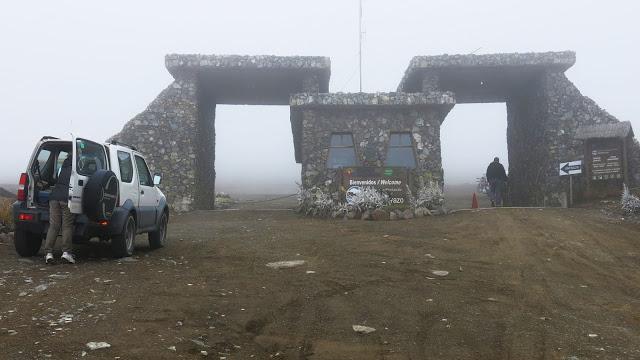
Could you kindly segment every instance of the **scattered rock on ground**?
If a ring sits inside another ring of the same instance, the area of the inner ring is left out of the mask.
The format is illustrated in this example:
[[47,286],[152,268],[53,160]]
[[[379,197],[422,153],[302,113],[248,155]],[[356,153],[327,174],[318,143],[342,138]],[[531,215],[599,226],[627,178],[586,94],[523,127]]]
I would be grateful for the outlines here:
[[48,287],[50,285],[46,284],[41,284],[37,286],[34,289],[35,292],[40,292],[45,291]]
[[266,266],[270,268],[276,269],[291,268],[295,267],[300,266],[306,263],[306,261],[302,260],[294,260],[290,261],[284,261],[267,263]]
[[54,279],[56,279],[60,280],[68,278],[70,276],[69,274],[65,274],[55,273],[56,274],[51,274],[47,277]]
[[358,333],[363,334],[368,334],[373,332],[377,330],[374,328],[362,325],[352,325],[353,330]]
[[88,349],[93,351],[94,350],[102,349],[106,348],[110,348],[111,346],[109,343],[105,342],[88,342],[86,345]]
[[440,270],[433,270],[432,273],[433,274],[437,276],[439,276],[443,277],[448,275],[449,273],[448,271]]

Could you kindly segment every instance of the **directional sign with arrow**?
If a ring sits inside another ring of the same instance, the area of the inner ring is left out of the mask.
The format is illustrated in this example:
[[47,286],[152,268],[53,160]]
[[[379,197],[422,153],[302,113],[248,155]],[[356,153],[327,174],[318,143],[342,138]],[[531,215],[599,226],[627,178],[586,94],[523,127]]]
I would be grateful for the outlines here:
[[570,162],[560,163],[559,170],[559,175],[561,176],[570,175],[581,174],[582,172],[582,162],[583,161],[579,160],[578,161],[574,161]]

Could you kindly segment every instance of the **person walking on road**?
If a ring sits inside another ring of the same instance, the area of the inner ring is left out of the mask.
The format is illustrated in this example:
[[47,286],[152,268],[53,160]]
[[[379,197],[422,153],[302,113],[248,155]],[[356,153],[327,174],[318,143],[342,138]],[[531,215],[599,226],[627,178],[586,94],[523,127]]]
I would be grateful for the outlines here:
[[508,179],[503,165],[499,162],[499,158],[495,157],[493,162],[489,164],[489,165],[486,171],[486,177],[489,183],[490,188],[489,191],[489,195],[491,202],[492,207],[498,206],[502,206],[502,193],[505,184]]
[[53,254],[53,250],[60,230],[62,230],[62,249],[63,253],[61,259],[68,263],[76,263],[72,253],[73,217],[68,206],[69,191],[71,172],[71,155],[64,160],[62,165],[55,185],[50,195],[49,201],[50,213],[49,226],[44,247],[45,253],[45,262],[48,264],[53,263],[54,259]]

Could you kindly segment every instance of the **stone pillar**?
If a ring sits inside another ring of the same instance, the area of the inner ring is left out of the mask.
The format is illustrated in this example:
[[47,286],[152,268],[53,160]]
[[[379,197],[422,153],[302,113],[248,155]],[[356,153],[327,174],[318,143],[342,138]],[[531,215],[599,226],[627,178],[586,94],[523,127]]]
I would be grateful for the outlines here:
[[545,118],[543,112],[544,106],[542,98],[535,96],[535,90],[525,89],[521,93],[513,94],[507,99],[507,139],[509,163],[509,175],[507,201],[513,206],[544,206],[544,200],[546,173],[546,165],[548,161],[549,151],[545,144]]
[[210,210],[214,209],[215,195],[215,113],[216,105],[213,101],[211,96],[201,89],[198,95],[198,124],[196,138],[196,157],[194,162],[194,166],[196,171],[196,191],[194,195],[194,208],[202,210]]

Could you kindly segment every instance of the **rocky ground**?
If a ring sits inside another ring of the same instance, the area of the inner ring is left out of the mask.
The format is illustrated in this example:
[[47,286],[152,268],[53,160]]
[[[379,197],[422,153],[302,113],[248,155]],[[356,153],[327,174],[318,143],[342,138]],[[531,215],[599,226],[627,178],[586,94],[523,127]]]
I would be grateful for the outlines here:
[[[77,248],[79,264],[45,266],[40,258],[18,259],[9,240],[0,240],[0,357],[11,359],[69,358],[134,359],[214,358],[218,359],[640,359],[640,225],[604,215],[600,210],[576,209],[513,210],[495,209],[393,222],[348,221],[301,218],[289,211],[249,210],[198,212],[171,218],[169,247],[150,252],[144,237],[139,237],[135,257],[119,260],[109,259],[107,246],[98,243]],[[298,261],[293,263],[271,264],[281,261]]]

